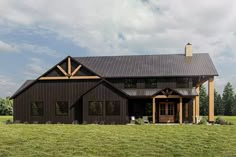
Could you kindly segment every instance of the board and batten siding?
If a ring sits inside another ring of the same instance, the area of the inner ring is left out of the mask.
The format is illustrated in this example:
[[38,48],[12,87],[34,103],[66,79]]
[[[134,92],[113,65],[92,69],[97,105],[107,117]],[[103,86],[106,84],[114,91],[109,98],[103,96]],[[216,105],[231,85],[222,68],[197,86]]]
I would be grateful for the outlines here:
[[[99,80],[55,80],[53,81],[39,81],[30,87],[14,99],[14,121],[27,122],[31,123],[35,122],[44,123],[50,121],[53,123],[61,122],[62,123],[70,123],[74,121],[74,108],[69,109],[69,116],[55,116],[55,105],[57,101],[68,101],[69,106],[76,102],[79,97],[84,93],[91,88],[96,85]],[[31,116],[30,110],[30,106],[31,102],[35,102],[36,101],[40,101],[44,102],[44,116],[36,116],[38,117]]]
[[[124,124],[128,122],[129,120],[127,115],[128,109],[127,102],[128,102],[126,98],[121,96],[120,94],[117,94],[117,91],[114,91],[110,88],[105,85],[107,84],[101,84],[95,88],[85,95],[83,97],[83,120],[88,123],[103,123],[108,124],[112,123],[119,124]],[[92,116],[88,115],[88,105],[89,101],[102,101],[104,102],[103,107],[103,114],[100,116]],[[119,101],[120,103],[120,115],[118,116],[109,116],[105,114],[105,102],[107,101]]]

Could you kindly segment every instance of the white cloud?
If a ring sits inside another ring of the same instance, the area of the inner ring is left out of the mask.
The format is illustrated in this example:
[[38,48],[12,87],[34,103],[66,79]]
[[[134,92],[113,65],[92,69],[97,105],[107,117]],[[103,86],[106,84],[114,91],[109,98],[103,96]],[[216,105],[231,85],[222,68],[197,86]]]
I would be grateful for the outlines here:
[[1,86],[0,91],[0,97],[12,96],[10,95],[14,94],[11,92],[15,90],[15,86],[18,84],[11,79],[11,78],[4,75],[0,75],[0,88]]
[[46,72],[47,68],[48,68],[46,64],[41,60],[38,58],[32,58],[28,61],[30,62],[26,65],[26,68],[24,74],[25,74],[27,79],[35,79],[37,78],[45,72]]
[[22,52],[29,51],[27,52],[43,55],[45,55],[53,57],[59,57],[61,56],[60,53],[45,46],[41,46],[33,44],[20,44],[15,46],[17,47],[17,48],[21,50],[21,52]]
[[0,40],[0,53],[11,52],[17,52],[18,51],[16,47],[13,45],[11,45]]
[[[200,52],[209,52],[213,55],[217,54],[221,47],[227,44],[229,39],[224,36],[229,36],[232,32],[236,32],[234,27],[236,20],[234,17],[236,8],[234,0],[227,3],[220,0],[216,0],[213,4],[211,1],[203,1],[197,2],[192,0],[188,1],[171,1],[167,0],[157,1],[148,1],[145,3],[142,1],[127,1],[123,0],[111,1],[107,0],[95,1],[69,1],[61,0],[58,4],[58,1],[49,1],[44,0],[37,2],[31,0],[19,1],[21,2],[8,0],[2,4],[1,18],[5,21],[11,22],[19,25],[32,26],[36,25],[44,27],[54,32],[58,33],[61,37],[70,39],[80,46],[88,48],[94,54],[102,55],[117,54],[122,54],[142,52],[160,52],[161,49],[172,48],[174,52],[181,53],[185,44],[190,41]],[[221,44],[213,45],[211,43],[219,40]],[[121,32],[124,38],[118,38]],[[227,41],[222,40],[227,38]],[[231,43],[230,46],[235,45]]]
[[7,43],[0,40],[0,53],[14,52],[19,53],[23,53],[27,52],[36,54],[45,55],[53,57],[61,57],[61,54],[55,50],[49,48],[45,46],[42,46],[34,44],[22,43],[24,44],[14,43]]
[[[220,64],[231,63],[235,65],[236,57],[235,53],[236,31],[236,1],[230,0],[226,2],[221,0],[209,1],[181,0],[177,1],[169,0],[149,1],[133,0],[135,1],[118,0],[114,1],[106,0],[93,1],[73,0],[69,1],[63,0],[52,0],[48,1],[44,0],[39,1],[27,0],[18,1],[12,0],[0,1],[0,24],[16,29],[20,26],[27,27],[41,27],[47,30],[55,33],[61,38],[67,39],[82,47],[89,49],[92,55],[114,55],[144,53],[183,53],[185,43],[192,42],[195,53],[210,53],[215,63]],[[52,56],[57,53],[47,48],[40,48],[35,45],[24,44],[21,48],[29,49],[37,53],[43,52]],[[223,80],[224,75],[218,79]],[[228,56],[229,50],[232,54]]]

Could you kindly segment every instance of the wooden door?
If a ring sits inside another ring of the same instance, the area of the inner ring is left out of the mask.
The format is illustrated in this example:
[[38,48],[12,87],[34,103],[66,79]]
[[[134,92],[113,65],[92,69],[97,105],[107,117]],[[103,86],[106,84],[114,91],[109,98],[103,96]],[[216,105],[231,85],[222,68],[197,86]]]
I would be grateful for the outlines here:
[[159,105],[159,122],[163,122],[165,123],[169,122],[171,123],[175,122],[175,103],[171,102],[160,102]]

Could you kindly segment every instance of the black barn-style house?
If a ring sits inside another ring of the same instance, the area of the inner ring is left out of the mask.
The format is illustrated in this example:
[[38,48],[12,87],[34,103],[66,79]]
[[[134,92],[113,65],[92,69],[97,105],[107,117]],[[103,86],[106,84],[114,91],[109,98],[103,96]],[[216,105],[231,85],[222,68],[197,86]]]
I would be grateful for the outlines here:
[[192,44],[187,44],[185,48],[185,54],[153,55],[113,56],[81,57],[67,57],[36,79],[34,80],[27,80],[15,93],[12,97],[14,100],[14,121],[33,123],[45,123],[49,121],[52,123],[71,123],[75,121],[82,123],[123,124],[129,123],[131,118],[140,118],[148,116],[150,123],[197,123],[199,119],[199,87],[208,80],[209,108],[209,122],[214,122],[214,76],[219,76],[208,53],[192,54]]

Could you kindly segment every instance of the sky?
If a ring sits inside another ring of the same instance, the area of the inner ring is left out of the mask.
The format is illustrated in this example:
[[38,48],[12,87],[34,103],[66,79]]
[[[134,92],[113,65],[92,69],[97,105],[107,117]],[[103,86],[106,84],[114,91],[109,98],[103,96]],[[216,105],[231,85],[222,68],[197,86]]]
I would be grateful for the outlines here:
[[176,1],[170,0],[111,0],[101,0],[97,1],[87,0],[42,0],[38,1],[32,0],[0,0],[0,97],[10,96],[28,79],[35,79],[68,55],[73,56],[90,56],[113,55],[170,54],[184,54],[184,48],[187,43],[193,44],[193,53],[209,53],[219,73],[219,77],[215,77],[215,86],[217,91],[222,93],[223,89],[227,82],[231,82],[234,88],[236,88],[236,0],[228,0],[224,1],[220,0],[206,0],[202,1],[190,0],[180,0]]

